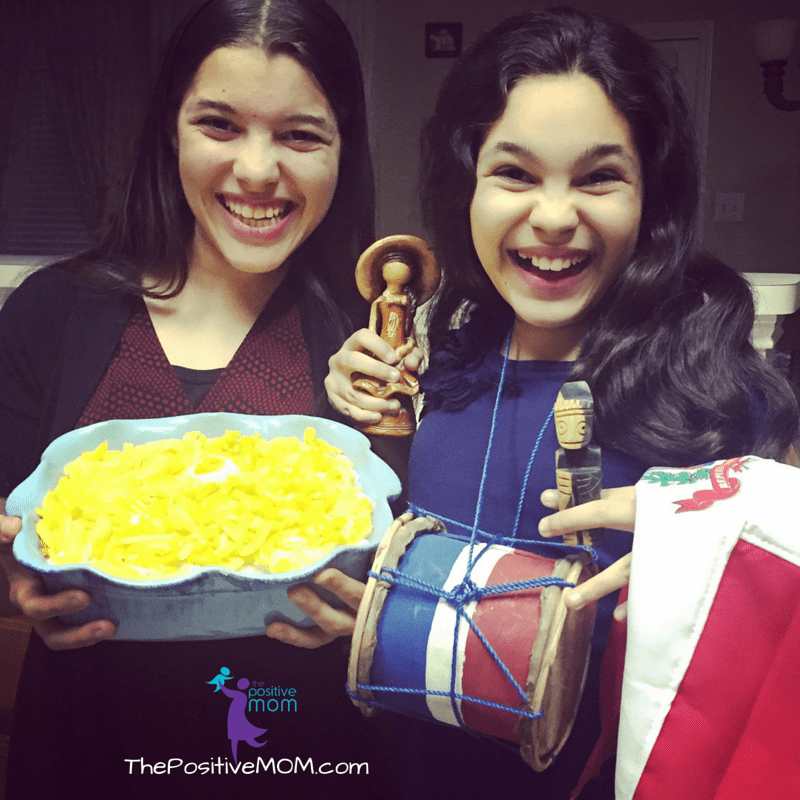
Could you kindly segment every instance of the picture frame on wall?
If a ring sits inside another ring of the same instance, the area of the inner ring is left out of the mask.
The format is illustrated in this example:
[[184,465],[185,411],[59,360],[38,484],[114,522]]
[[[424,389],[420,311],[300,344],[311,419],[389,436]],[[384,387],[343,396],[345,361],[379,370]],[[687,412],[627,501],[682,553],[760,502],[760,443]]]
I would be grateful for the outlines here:
[[454,58],[460,55],[462,47],[462,23],[450,22],[431,22],[425,24],[425,54],[427,58]]

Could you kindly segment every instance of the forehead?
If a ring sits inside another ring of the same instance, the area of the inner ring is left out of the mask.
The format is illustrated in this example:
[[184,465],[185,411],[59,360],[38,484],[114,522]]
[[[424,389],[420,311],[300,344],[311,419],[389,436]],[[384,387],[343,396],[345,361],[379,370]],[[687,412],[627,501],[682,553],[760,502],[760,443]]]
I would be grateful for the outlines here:
[[639,161],[629,123],[615,108],[599,84],[583,73],[530,76],[519,81],[510,92],[502,115],[491,128],[483,145],[484,149],[496,146],[498,141],[518,142],[535,152],[541,150],[555,154],[581,152],[598,144],[620,145],[628,155]]
[[201,100],[209,100],[227,104],[236,110],[249,113],[278,112],[284,109],[324,115],[332,120],[334,116],[326,97],[311,73],[294,59],[284,54],[270,55],[257,46],[230,46],[216,49],[202,62],[183,99],[182,108]]

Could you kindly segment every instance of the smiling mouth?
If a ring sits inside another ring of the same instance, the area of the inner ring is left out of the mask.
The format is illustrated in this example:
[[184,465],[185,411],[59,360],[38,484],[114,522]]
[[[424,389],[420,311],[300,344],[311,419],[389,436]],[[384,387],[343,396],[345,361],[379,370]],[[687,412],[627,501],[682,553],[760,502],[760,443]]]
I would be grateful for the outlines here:
[[512,260],[523,270],[549,281],[556,281],[571,277],[580,273],[588,266],[591,260],[591,254],[586,254],[581,258],[577,257],[551,258],[536,256],[526,256],[517,250],[509,251]]
[[262,229],[272,227],[276,225],[293,211],[297,205],[291,201],[285,201],[268,205],[252,205],[230,201],[220,195],[218,199],[225,210],[243,224],[251,228]]

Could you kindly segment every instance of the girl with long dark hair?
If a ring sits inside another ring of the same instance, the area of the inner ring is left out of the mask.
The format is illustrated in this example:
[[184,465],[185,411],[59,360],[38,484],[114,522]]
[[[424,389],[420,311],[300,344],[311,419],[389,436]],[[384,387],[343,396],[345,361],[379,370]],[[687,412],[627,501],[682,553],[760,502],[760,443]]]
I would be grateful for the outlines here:
[[[539,540],[538,524],[547,513],[539,496],[554,485],[553,454],[558,447],[550,411],[564,381],[585,380],[592,390],[596,419],[595,440],[602,448],[604,486],[629,487],[652,465],[688,465],[746,453],[782,460],[797,434],[798,408],[790,387],[756,352],[748,340],[755,312],[749,287],[741,276],[697,248],[696,232],[699,181],[696,142],[690,112],[673,72],[644,39],[612,20],[565,8],[519,15],[502,23],[470,47],[444,82],[433,116],[422,133],[422,213],[442,270],[442,284],[428,311],[429,365],[421,377],[425,405],[410,456],[409,510],[442,518],[451,532],[469,534],[479,513],[482,531]],[[409,796],[474,796],[567,798],[576,785],[599,732],[600,662],[616,597],[609,597],[600,602],[585,693],[572,734],[552,767],[535,775],[515,753],[446,728],[406,722],[405,741],[415,741],[414,764],[408,771]],[[359,422],[373,422],[394,403],[358,394],[349,383],[353,371],[392,381],[397,356],[368,331],[359,331],[332,360],[327,385],[333,406]],[[598,554],[601,569],[620,563],[631,546],[630,534],[610,529]],[[519,522],[517,501],[532,463]],[[608,779],[591,789],[614,796]]]
[[[357,257],[373,240],[373,189],[361,72],[353,42],[340,18],[321,0],[210,0],[188,17],[168,45],[123,202],[106,237],[90,251],[32,274],[8,299],[0,314],[0,495],[5,496],[35,467],[45,447],[62,433],[100,420],[149,418],[208,411],[266,414],[322,414],[330,411],[322,389],[327,359],[367,315],[351,276]],[[287,644],[280,626],[256,638],[190,642],[114,642],[115,625],[106,620],[68,629],[57,616],[86,606],[88,599],[80,590],[46,596],[36,578],[15,563],[9,547],[20,521],[1,516],[3,553],[13,601],[34,626],[17,698],[6,797],[54,797],[66,790],[97,797],[252,796],[370,794],[368,771],[332,780],[307,768],[308,759],[329,764],[370,762],[368,742],[361,735],[361,720],[343,692],[346,654],[327,617],[302,635],[319,647],[314,653]],[[300,759],[306,766],[291,774],[232,775],[214,762],[227,756],[226,703],[219,704],[206,683],[224,667],[237,677],[292,692],[297,713],[273,715],[266,727],[275,759]],[[352,606],[345,576],[331,569],[318,579]],[[313,617],[316,605],[301,592],[292,598]]]

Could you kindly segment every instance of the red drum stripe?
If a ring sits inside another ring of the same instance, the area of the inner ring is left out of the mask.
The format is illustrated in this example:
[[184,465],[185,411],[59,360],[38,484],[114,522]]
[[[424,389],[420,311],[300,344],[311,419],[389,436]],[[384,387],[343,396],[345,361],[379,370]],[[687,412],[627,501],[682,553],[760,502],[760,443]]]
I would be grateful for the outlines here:
[[[531,654],[541,613],[541,589],[535,588],[512,594],[485,597],[478,605],[473,618],[476,624],[519,684],[525,689]],[[475,633],[471,629],[466,641],[463,682],[464,695],[517,708],[522,706],[519,695]],[[485,585],[493,585],[551,576],[555,561],[538,555],[516,551],[500,558]],[[462,705],[463,720],[469,728],[512,741],[519,740],[516,730],[517,716],[509,712],[465,701]]]

